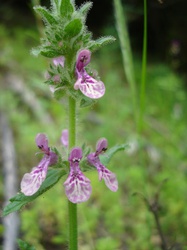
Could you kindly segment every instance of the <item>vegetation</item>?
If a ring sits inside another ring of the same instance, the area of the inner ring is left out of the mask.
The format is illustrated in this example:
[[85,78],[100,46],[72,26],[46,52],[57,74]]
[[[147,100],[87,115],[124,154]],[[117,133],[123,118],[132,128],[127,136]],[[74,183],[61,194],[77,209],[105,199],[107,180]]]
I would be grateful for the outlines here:
[[[91,180],[94,191],[90,200],[78,206],[79,234],[80,250],[120,250],[124,249],[139,250],[152,249],[156,250],[163,249],[163,236],[168,249],[187,249],[186,237],[187,227],[187,191],[186,153],[187,129],[186,130],[187,102],[184,77],[176,73],[166,63],[155,60],[148,54],[146,97],[142,133],[137,133],[133,114],[134,110],[132,93],[124,75],[120,50],[118,41],[113,44],[94,54],[92,64],[99,70],[107,89],[104,97],[89,110],[85,108],[79,115],[80,126],[78,128],[79,141],[80,145],[85,141],[89,142],[90,146],[94,147],[96,137],[106,137],[111,145],[118,143],[129,143],[129,149],[116,155],[110,163],[110,169],[115,171],[119,181],[119,189],[117,193],[106,192],[106,187],[102,182],[99,186],[97,172],[88,172],[87,175]],[[58,101],[54,100],[48,86],[40,83],[45,81],[45,69],[48,62],[41,57],[34,58],[28,52],[38,44],[38,32],[32,28],[14,28],[7,30],[2,24],[0,28],[1,40],[1,59],[0,63],[1,77],[1,90],[0,94],[1,106],[1,111],[7,114],[14,135],[20,181],[23,174],[33,167],[40,156],[35,155],[35,135],[39,132],[48,134],[51,145],[57,144],[61,147],[59,131],[67,127],[66,115],[63,99]],[[36,250],[51,249],[66,249],[67,229],[67,203],[62,186],[63,179],[56,186],[21,211],[21,239],[35,246]],[[134,53],[134,63],[137,92],[140,92],[141,72],[141,58]],[[22,81],[21,90],[17,90],[7,79],[7,75],[18,77]],[[32,105],[25,97],[27,92],[38,102]],[[3,201],[3,185],[0,185],[1,199]],[[108,33],[109,28],[105,27],[104,33]],[[113,35],[117,37],[116,31],[112,30]],[[84,138],[81,137],[84,131]]]

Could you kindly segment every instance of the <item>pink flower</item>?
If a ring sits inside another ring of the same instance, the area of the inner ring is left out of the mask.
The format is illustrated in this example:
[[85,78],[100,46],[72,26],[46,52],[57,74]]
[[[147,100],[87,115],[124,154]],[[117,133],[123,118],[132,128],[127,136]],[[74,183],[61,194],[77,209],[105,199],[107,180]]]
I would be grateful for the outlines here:
[[74,85],[74,89],[78,90],[78,89],[86,96],[92,99],[96,99],[100,98],[104,95],[105,91],[105,87],[103,82],[95,79],[89,75],[88,74],[85,69],[85,65],[86,66],[89,64],[91,56],[91,52],[89,50],[83,49],[85,50],[81,50],[78,54],[76,64],[76,70],[77,80],[75,84]]
[[36,144],[40,150],[44,153],[44,157],[42,159],[39,163],[38,166],[34,167],[30,173],[26,173],[23,177],[21,183],[21,192],[25,194],[26,196],[30,196],[37,192],[39,189],[41,185],[46,178],[48,167],[56,163],[58,158],[56,154],[50,150],[50,149],[48,146],[48,141],[47,137],[43,134],[38,134],[36,137]]
[[64,129],[62,132],[61,138],[61,142],[63,145],[63,146],[67,148],[68,146],[68,129]]
[[81,171],[79,165],[79,163],[82,158],[82,149],[80,148],[73,148],[68,159],[70,163],[70,172],[67,179],[64,183],[65,191],[68,198],[72,203],[80,203],[88,200],[91,194],[92,190],[90,183],[90,180],[86,177],[84,175]]
[[99,180],[100,182],[103,178],[104,180],[106,185],[110,190],[114,192],[117,191],[118,187],[118,182],[116,178],[115,174],[108,169],[100,162],[99,155],[100,154],[105,151],[106,151],[108,144],[107,140],[105,138],[101,138],[97,143],[96,148],[96,152],[90,153],[87,157],[88,163],[96,167],[99,175]]

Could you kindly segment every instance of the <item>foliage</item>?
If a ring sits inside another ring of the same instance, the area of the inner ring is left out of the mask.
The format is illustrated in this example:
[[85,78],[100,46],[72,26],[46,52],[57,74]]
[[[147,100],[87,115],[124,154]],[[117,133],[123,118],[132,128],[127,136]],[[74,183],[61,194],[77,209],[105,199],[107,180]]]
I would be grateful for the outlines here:
[[29,244],[19,239],[18,242],[18,244],[20,248],[20,250],[35,250],[35,248]]

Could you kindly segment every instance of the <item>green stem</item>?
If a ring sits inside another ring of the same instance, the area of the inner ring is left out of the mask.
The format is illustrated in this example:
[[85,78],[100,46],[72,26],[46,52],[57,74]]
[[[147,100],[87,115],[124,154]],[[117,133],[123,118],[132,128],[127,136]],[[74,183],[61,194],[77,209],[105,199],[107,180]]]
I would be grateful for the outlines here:
[[[69,250],[76,250],[78,249],[77,238],[77,205],[69,201],[68,202],[69,221]],[[76,104],[75,100],[71,97],[69,97],[69,150],[73,148],[71,147],[74,147],[76,143]]]
[[134,72],[133,60],[131,48],[130,43],[130,38],[129,38],[127,25],[125,15],[121,1],[122,0],[114,0],[114,8],[116,20],[116,25],[120,43],[121,50],[122,54],[123,66],[127,81],[130,86],[132,99],[133,105],[133,109],[135,124],[137,123],[137,95]]
[[147,58],[147,0],[144,0],[144,26],[143,43],[142,61],[142,70],[141,81],[140,98],[140,110],[138,124],[138,132],[141,133],[143,126],[143,119],[145,108],[145,96],[146,80],[146,76]]

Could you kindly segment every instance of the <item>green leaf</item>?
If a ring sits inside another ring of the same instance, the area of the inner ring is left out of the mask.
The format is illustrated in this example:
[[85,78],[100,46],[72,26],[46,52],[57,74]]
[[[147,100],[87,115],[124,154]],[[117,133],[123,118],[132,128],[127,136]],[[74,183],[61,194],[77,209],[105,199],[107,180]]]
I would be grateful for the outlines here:
[[74,7],[72,3],[71,4],[71,0],[61,0],[60,6],[60,10],[62,17],[70,17],[74,11]]
[[82,21],[79,19],[74,19],[71,21],[65,26],[64,31],[64,37],[67,38],[72,38],[76,36],[81,32],[82,28],[83,24],[82,26]]
[[115,154],[119,151],[125,150],[130,146],[127,144],[122,144],[120,145],[116,145],[108,150],[107,151],[105,154],[99,156],[100,159],[103,165],[107,165],[110,161],[111,159],[114,155]]
[[85,97],[81,99],[80,103],[80,107],[83,108],[91,106],[95,104],[96,102],[96,100]]
[[87,2],[85,3],[79,8],[78,12],[85,16],[86,17],[89,11],[92,7],[93,3],[91,2]]
[[26,242],[25,242],[20,239],[18,239],[18,241],[17,239],[18,245],[20,249],[21,250],[36,250],[34,246],[32,246]]
[[40,188],[34,195],[30,196],[26,196],[22,193],[18,193],[17,195],[10,199],[10,203],[3,209],[3,216],[5,216],[11,213],[19,210],[24,206],[29,203],[33,201],[38,197],[44,193],[49,189],[53,187],[60,179],[62,176],[66,174],[66,171],[62,169],[57,168],[55,169],[49,169],[45,180],[42,184]]
[[105,36],[107,37],[102,37],[94,41],[91,41],[89,45],[88,43],[88,50],[89,48],[92,52],[99,49],[103,46],[113,42],[116,40],[114,37],[110,36]]
[[46,8],[40,6],[36,6],[35,8],[34,6],[34,9],[37,13],[41,15],[41,16],[44,20],[45,21],[49,24],[51,25],[56,24],[57,24],[57,21],[52,15]]
[[59,56],[60,54],[60,52],[50,47],[45,47],[41,49],[40,54],[44,56],[49,58],[53,58]]
[[51,4],[53,8],[53,12],[58,13],[59,7],[59,0],[51,0]]
[[41,52],[42,48],[40,47],[35,47],[37,48],[32,48],[31,50],[31,54],[34,56],[38,56]]
[[66,93],[66,88],[61,87],[61,88],[56,89],[54,93],[54,98],[58,100],[60,100]]

